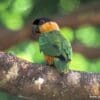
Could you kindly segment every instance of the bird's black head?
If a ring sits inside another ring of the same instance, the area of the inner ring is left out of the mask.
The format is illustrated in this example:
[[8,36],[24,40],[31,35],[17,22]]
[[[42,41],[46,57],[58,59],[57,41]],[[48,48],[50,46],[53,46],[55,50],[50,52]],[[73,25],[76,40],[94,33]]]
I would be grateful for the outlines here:
[[42,18],[35,19],[33,23],[33,25],[41,25],[47,22],[53,21],[49,18],[45,17],[40,17]]
[[39,18],[38,18],[34,20],[32,24],[33,26],[32,25],[33,29],[33,33],[44,33],[56,30],[59,30],[59,27],[57,23],[49,18],[43,17]]

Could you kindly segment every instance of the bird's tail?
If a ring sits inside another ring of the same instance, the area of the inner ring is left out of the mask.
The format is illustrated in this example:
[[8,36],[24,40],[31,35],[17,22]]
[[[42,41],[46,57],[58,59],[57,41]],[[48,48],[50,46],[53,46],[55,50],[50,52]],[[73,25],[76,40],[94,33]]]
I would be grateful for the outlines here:
[[69,69],[69,60],[68,62],[57,59],[54,60],[54,65],[57,69],[58,71],[63,73],[67,73]]

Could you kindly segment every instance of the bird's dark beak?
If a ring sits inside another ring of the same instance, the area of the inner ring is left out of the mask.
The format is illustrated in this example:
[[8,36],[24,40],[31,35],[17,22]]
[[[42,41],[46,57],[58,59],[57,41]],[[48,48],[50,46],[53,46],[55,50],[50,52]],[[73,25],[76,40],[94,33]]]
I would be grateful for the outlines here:
[[35,33],[40,33],[39,28],[37,25],[34,25],[32,28],[33,35]]

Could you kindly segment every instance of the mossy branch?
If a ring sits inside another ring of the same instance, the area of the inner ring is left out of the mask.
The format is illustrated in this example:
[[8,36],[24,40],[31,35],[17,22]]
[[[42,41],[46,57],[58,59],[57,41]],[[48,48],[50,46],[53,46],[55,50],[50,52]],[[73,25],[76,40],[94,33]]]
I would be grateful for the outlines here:
[[70,71],[66,74],[61,74],[54,68],[49,66],[38,64],[33,64],[29,62],[16,57],[13,55],[2,52],[0,52],[0,90],[2,90],[9,93],[20,97],[24,97],[28,99],[29,100],[33,100],[34,97],[34,100],[41,100],[42,97],[42,100],[88,100],[92,98],[98,98],[100,95],[100,74],[96,73],[90,73],[74,71]]

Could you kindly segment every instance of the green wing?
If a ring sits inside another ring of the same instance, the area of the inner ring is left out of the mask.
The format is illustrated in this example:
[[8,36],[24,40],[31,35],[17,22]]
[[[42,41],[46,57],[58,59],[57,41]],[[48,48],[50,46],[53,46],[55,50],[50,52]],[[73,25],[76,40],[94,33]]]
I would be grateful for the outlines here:
[[72,50],[70,42],[63,37],[60,32],[61,31],[51,31],[53,32],[44,33],[43,32],[39,38],[40,50],[46,55],[55,56],[60,58],[58,59],[67,60],[65,61],[71,60],[72,56]]

